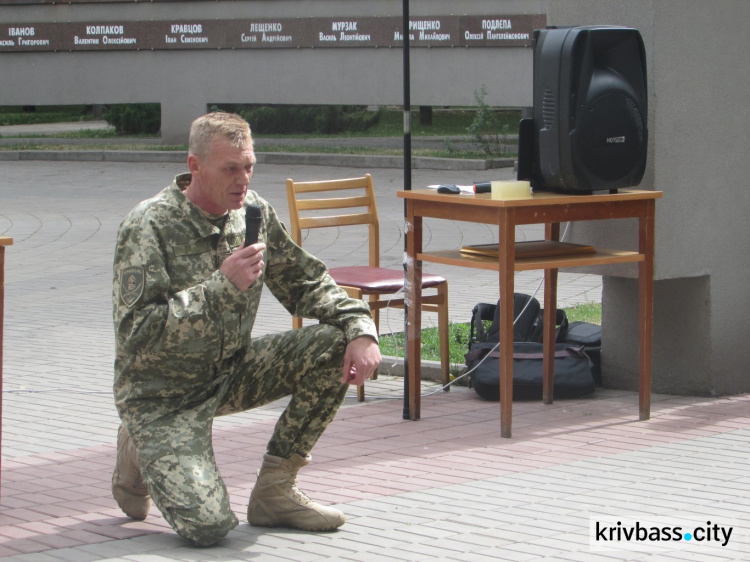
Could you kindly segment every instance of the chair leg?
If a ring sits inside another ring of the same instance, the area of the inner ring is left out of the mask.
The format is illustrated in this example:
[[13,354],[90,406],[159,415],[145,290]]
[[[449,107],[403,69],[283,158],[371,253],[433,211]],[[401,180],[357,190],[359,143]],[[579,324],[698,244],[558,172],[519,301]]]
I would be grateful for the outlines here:
[[299,317],[293,317],[292,320],[293,329],[298,329],[302,327],[303,323],[303,319]]
[[447,385],[450,381],[449,328],[448,293],[448,287],[447,282],[437,286],[438,295],[442,297],[442,302],[438,307],[438,326],[440,349],[440,355],[442,375],[442,380],[443,386]]
[[[380,309],[376,307],[371,307],[371,314],[374,322],[379,331]],[[368,303],[377,303],[379,300],[379,296],[375,294],[371,294],[369,298]]]
[[[375,326],[376,326],[376,332],[379,337],[379,329],[380,309],[375,307],[371,312]],[[378,369],[376,369],[371,376],[371,380],[377,380],[378,374]],[[376,295],[371,295],[370,298],[373,301],[378,301],[380,296]],[[362,393],[362,398],[360,401],[364,401],[364,390]]]
[[365,388],[364,384],[362,385],[357,387],[357,399],[360,403],[361,402],[365,401]]

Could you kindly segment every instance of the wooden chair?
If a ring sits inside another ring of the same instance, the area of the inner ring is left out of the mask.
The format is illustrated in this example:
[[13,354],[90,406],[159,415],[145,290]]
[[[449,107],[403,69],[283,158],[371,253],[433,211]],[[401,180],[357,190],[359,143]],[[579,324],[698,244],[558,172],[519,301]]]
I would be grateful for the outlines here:
[[[371,174],[362,177],[332,180],[299,182],[291,179],[285,180],[291,221],[291,236],[298,245],[302,244],[302,229],[310,229],[356,225],[367,225],[369,229],[369,265],[355,265],[344,267],[331,268],[329,272],[338,285],[354,298],[363,299],[366,295],[375,323],[379,328],[379,311],[387,307],[404,309],[403,293],[399,298],[379,298],[402,292],[404,287],[404,271],[397,269],[387,269],[379,267],[379,223]],[[446,279],[437,275],[423,274],[422,289],[433,288],[437,294],[422,296],[422,311],[437,312],[443,385],[449,383],[449,364],[448,287]],[[302,327],[302,318],[293,318],[294,329]],[[364,401],[364,386],[358,388],[358,401]],[[358,210],[349,214],[340,214],[352,209]],[[307,194],[314,194],[311,199]]]

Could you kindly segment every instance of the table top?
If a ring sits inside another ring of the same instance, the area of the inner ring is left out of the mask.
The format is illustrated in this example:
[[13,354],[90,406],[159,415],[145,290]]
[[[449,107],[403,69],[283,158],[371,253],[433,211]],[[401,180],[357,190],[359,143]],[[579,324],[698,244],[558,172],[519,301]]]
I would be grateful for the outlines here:
[[12,245],[13,243],[13,239],[9,237],[6,237],[0,236],[0,246],[5,246]]
[[563,205],[593,203],[610,203],[615,202],[655,199],[663,197],[663,192],[658,191],[627,189],[620,189],[618,193],[600,192],[589,194],[571,194],[542,191],[532,193],[531,197],[522,199],[492,199],[490,193],[477,194],[463,193],[457,195],[437,193],[435,189],[402,190],[397,192],[397,196],[401,198],[424,201],[440,202],[472,206],[497,207],[521,207],[545,205]]

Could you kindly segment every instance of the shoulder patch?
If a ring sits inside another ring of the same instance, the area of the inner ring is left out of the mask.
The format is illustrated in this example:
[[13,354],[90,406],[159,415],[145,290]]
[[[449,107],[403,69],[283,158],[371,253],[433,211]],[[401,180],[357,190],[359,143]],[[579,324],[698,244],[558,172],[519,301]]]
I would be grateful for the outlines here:
[[134,266],[123,269],[122,273],[120,287],[120,295],[123,302],[126,306],[131,307],[138,301],[143,294],[145,285],[145,268],[141,266]]

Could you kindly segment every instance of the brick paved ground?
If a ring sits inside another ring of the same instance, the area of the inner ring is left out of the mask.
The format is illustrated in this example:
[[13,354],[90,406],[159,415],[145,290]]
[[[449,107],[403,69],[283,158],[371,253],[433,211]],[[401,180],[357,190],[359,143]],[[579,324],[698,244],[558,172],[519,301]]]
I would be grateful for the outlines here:
[[[321,535],[239,526],[218,548],[193,550],[171,532],[155,509],[144,523],[124,519],[109,493],[117,418],[112,402],[111,258],[117,224],[132,206],[169,183],[181,165],[144,163],[0,162],[0,233],[16,241],[7,251],[2,463],[0,510],[0,555],[11,560],[118,560],[141,561],[182,560],[455,560],[701,560],[750,559],[749,512],[750,395],[721,398],[654,396],[651,422],[637,422],[637,395],[629,392],[599,389],[593,398],[553,404],[517,403],[514,408],[514,437],[499,439],[498,404],[480,401],[473,392],[461,387],[424,397],[420,422],[402,420],[401,379],[386,376],[368,385],[368,401],[362,405],[350,398],[313,453],[314,461],[301,475],[302,487],[315,497],[344,509],[350,520],[339,532]],[[666,518],[676,525],[696,519],[734,528],[729,543],[683,541],[664,553],[590,552],[589,521],[608,515],[625,518],[639,515]],[[259,461],[283,403],[216,421],[215,450],[238,515],[242,520]],[[400,267],[403,255],[402,202],[392,195],[401,184],[402,170],[374,170],[381,214],[383,265]],[[427,265],[425,269],[445,274],[451,281],[451,319],[464,322],[476,301],[497,299],[496,274]],[[307,179],[340,177],[371,171],[314,166],[260,166],[252,185],[286,217],[283,181],[287,176]],[[426,245],[441,248],[496,241],[496,233],[483,225],[427,223]],[[341,264],[363,247],[364,235],[346,233],[308,240],[304,244],[332,265]],[[561,273],[561,304],[600,300],[600,278],[576,273]],[[268,298],[263,304],[257,334],[288,329],[290,317]],[[532,293],[540,277],[533,273],[516,276],[517,289]],[[435,171],[414,170],[414,187],[435,182]],[[440,172],[440,181],[467,182],[466,172]],[[401,314],[394,314],[382,327],[401,328]],[[539,237],[540,229],[518,231],[518,239]],[[510,177],[510,170],[492,173]]]

